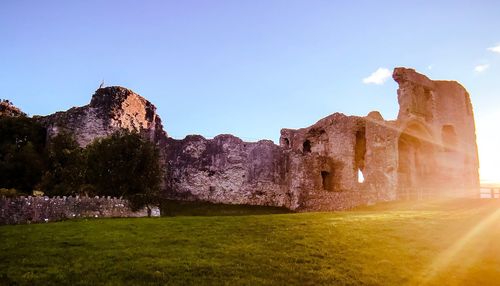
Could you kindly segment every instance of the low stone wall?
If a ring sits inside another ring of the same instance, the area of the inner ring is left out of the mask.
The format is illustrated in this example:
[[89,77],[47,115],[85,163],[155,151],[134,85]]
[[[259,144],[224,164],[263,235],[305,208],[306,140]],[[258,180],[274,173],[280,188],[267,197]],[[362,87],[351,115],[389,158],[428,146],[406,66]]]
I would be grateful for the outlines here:
[[[147,217],[147,208],[134,212],[130,209],[128,201],[123,199],[107,197],[55,197],[51,198],[47,197],[30,197],[4,198],[0,198],[0,225],[9,224],[15,224],[34,223],[56,221],[75,218],[125,217]],[[158,208],[152,209],[152,216],[159,216],[160,212]]]

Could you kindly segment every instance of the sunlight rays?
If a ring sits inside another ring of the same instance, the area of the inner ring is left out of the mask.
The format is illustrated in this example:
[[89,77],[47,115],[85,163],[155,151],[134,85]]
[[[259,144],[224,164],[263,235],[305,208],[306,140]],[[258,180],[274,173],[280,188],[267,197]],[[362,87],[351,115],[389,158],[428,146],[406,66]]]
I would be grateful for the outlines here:
[[[439,255],[428,268],[424,270],[424,278],[420,281],[416,281],[410,284],[426,285],[430,283],[437,275],[452,263],[457,260],[466,247],[470,245],[472,241],[480,237],[486,231],[487,231],[499,223],[500,217],[500,209],[497,210],[485,217],[462,237],[446,250]],[[477,256],[467,256],[468,260],[466,264],[462,260],[462,268],[472,264],[476,260]]]
[[[433,146],[450,150],[464,154],[467,156],[472,158],[476,156],[476,153],[465,151],[471,149],[469,148],[465,149],[465,148],[458,146],[453,146],[448,144],[444,144],[441,140],[432,134],[418,122],[410,123],[405,126],[397,126],[394,121],[383,121],[375,119],[368,117],[363,117],[367,122],[372,123],[385,128],[389,130],[393,131],[399,136],[405,133],[410,136],[415,138],[423,142],[431,144]],[[414,129],[413,126],[417,126],[417,130]]]

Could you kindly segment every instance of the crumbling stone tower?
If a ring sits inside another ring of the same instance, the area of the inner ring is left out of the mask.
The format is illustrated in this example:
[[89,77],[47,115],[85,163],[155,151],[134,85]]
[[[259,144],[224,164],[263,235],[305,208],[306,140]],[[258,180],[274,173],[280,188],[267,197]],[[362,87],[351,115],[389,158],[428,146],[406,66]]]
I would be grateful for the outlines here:
[[395,68],[393,76],[394,80],[399,83],[398,98],[400,108],[397,121],[400,132],[398,140],[398,188],[400,196],[412,196],[420,194],[439,193],[475,196],[479,187],[478,162],[474,118],[469,95],[465,89],[458,83],[453,81],[433,81],[411,69]]
[[122,86],[97,89],[89,105],[39,118],[40,122],[47,127],[49,137],[62,131],[71,131],[81,146],[85,146],[97,138],[107,136],[122,128],[137,131],[157,144],[161,151],[164,174],[164,196],[169,199],[209,201],[215,203],[279,206],[300,211],[321,211],[346,209],[375,202],[436,196],[450,196],[473,197],[478,195],[479,185],[478,160],[473,112],[468,92],[458,83],[451,81],[433,81],[412,69],[396,68],[392,77],[399,84],[398,95],[400,110],[397,120],[384,120],[379,112],[374,111],[363,117],[335,113],[306,128],[296,129],[282,129],[279,146],[268,140],[245,142],[233,135],[220,135],[210,140],[198,135],[190,135],[180,140],[167,137],[155,107],[150,102]]
[[[354,202],[379,200],[412,199],[439,196],[477,196],[479,185],[478,160],[473,112],[468,92],[458,83],[453,81],[433,81],[411,69],[395,68],[393,77],[399,83],[398,98],[400,109],[397,120],[387,121],[376,111],[372,112],[365,117],[347,116],[337,113],[323,119],[309,127],[295,130],[285,129],[281,130],[280,146],[289,152],[290,163],[295,166],[293,175],[289,177],[291,189],[296,188],[295,193],[301,194],[297,208],[313,209],[317,210],[339,208],[339,200],[344,206]],[[362,174],[364,181],[359,180]]]

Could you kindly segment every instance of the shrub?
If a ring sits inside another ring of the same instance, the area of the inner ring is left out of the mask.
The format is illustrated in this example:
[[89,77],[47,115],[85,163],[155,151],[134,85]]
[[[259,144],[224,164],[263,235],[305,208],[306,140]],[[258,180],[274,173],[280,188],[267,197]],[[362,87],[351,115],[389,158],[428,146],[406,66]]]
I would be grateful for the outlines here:
[[83,149],[81,149],[73,136],[67,133],[60,133],[51,139],[46,149],[45,157],[47,168],[38,187],[50,196],[65,195],[76,195],[84,184],[86,170],[86,166]]
[[42,175],[44,168],[43,152],[44,152],[46,136],[46,130],[31,118],[23,117],[16,117],[0,116],[0,185],[7,188],[14,188],[19,191],[27,194],[31,192],[39,181]]
[[159,161],[159,153],[154,144],[149,141],[143,139],[139,134],[126,131],[120,131],[107,138],[99,139],[94,142],[86,148],[87,168],[87,182],[95,187],[96,195],[123,197],[129,200],[133,209],[138,209],[146,206],[149,210],[151,205],[156,204],[160,188],[161,176],[161,171]]
[[18,194],[16,189],[12,189],[0,188],[0,197],[5,197],[9,198],[16,197]]

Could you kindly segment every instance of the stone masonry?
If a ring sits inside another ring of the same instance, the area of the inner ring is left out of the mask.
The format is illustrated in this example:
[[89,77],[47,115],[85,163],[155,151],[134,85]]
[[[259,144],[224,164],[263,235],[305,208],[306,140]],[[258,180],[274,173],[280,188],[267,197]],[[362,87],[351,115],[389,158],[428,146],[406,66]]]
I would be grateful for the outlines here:
[[155,108],[150,102],[129,90],[121,87],[109,87],[98,89],[89,105],[39,118],[40,122],[47,127],[49,138],[62,130],[72,132],[82,147],[96,138],[106,136],[121,128],[139,131],[159,146],[165,167],[164,186],[164,196],[170,199],[207,201],[217,203],[262,205],[286,207],[298,211],[316,211],[341,210],[382,201],[401,199],[413,199],[431,196],[450,196],[475,197],[479,189],[478,160],[473,112],[469,94],[459,83],[452,81],[433,81],[412,69],[396,68],[392,77],[399,84],[398,97],[400,108],[397,120],[384,120],[379,112],[374,111],[365,116],[351,116],[335,113],[306,128],[298,129],[282,129],[279,145],[267,140],[256,142],[245,142],[231,135],[219,135],[212,139],[207,139],[197,135],[192,135],[180,140],[167,137]]
[[[124,217],[145,217],[149,214],[146,208],[136,211],[132,211],[127,200],[118,198],[104,197],[34,197],[30,197],[4,198],[0,198],[0,225],[5,224],[15,224],[34,223],[58,221],[66,219],[81,218]],[[159,216],[160,212],[158,208],[152,208],[152,216]]]
[[122,87],[112,86],[98,89],[92,97],[90,104],[80,107],[74,107],[64,112],[60,112],[44,117],[37,116],[38,121],[47,128],[47,133],[50,138],[61,132],[69,132],[74,135],[79,145],[83,147],[87,145],[97,138],[108,136],[120,129],[125,129],[142,133],[147,138],[155,142],[158,142],[167,136],[163,129],[161,118],[157,115],[155,106],[147,100],[128,89]]

